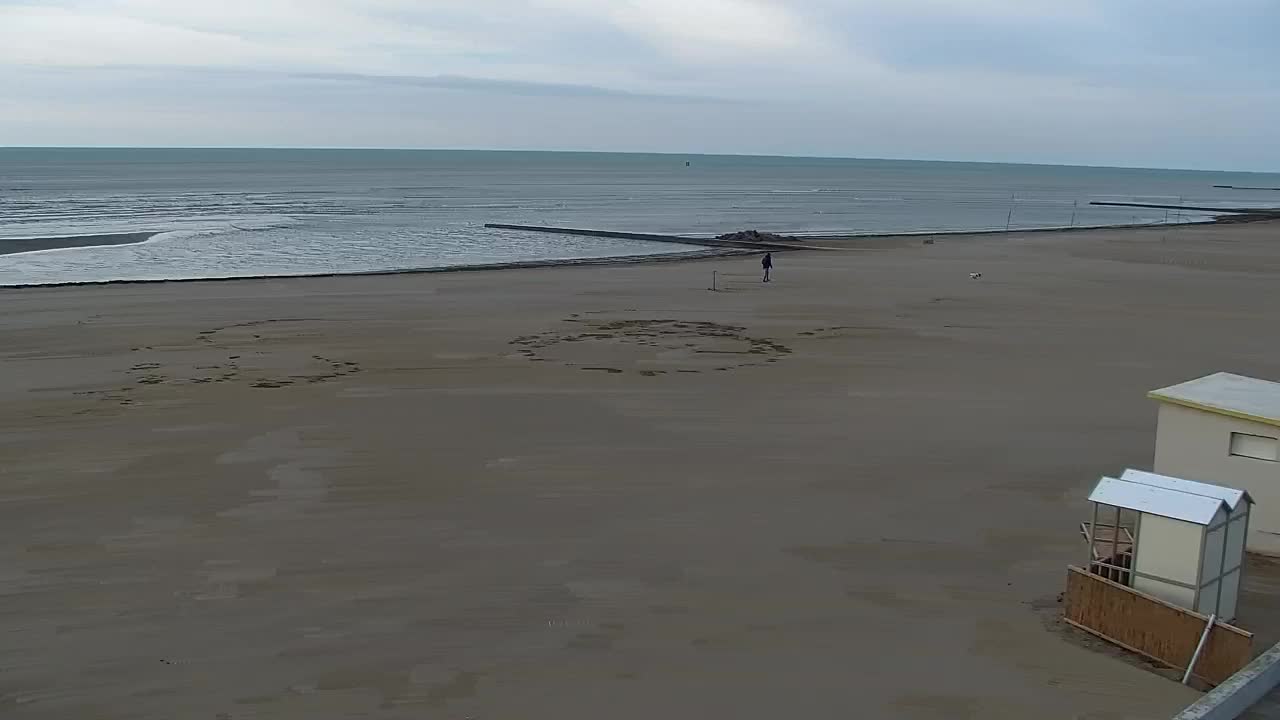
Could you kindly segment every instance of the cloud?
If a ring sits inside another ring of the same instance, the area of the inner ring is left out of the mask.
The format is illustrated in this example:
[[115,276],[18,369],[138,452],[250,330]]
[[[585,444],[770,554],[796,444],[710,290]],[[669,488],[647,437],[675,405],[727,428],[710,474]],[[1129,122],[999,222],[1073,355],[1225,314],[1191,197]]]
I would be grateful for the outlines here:
[[824,43],[821,31],[803,21],[801,16],[777,4],[756,0],[621,0],[601,3],[597,0],[540,0],[542,6],[604,22],[629,34],[643,38],[656,47],[680,57],[707,60],[774,57],[782,53],[804,52],[807,46]]
[[0,6],[0,63],[48,66],[175,65],[229,67],[306,67],[379,69],[388,65],[377,48],[399,47],[429,48],[449,54],[478,51],[476,45],[423,28],[405,28],[389,20],[381,21],[356,15],[339,6],[311,13],[306,6],[273,0],[253,4],[242,0],[221,0],[216,3],[156,3],[149,0],[127,0],[119,2],[78,5],[34,5]]
[[638,93],[584,84],[550,83],[490,79],[451,75],[423,76],[379,75],[347,73],[299,73],[287,77],[299,80],[359,84],[467,92],[478,92],[510,96],[600,98],[681,103],[714,103],[732,104],[732,101],[711,97]]
[[1280,167],[1280,90],[1271,75],[1280,62],[1280,44],[1274,42],[1280,9],[1272,0],[1236,0],[1217,6],[1189,0],[410,0],[222,0],[212,3],[159,0],[0,0],[0,143],[111,144],[150,142],[201,144],[321,144],[697,150],[1162,165]]

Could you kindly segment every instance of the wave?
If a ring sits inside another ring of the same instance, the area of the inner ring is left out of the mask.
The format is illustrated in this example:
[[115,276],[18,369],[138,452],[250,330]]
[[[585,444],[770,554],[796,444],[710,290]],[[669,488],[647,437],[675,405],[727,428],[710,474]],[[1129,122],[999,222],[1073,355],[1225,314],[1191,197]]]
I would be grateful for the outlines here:
[[851,188],[847,189],[829,188],[817,188],[813,189],[780,189],[768,190],[766,194],[849,194],[857,191]]
[[70,280],[6,284],[0,284],[0,289],[18,289],[22,288],[149,284],[180,282],[218,282],[247,280],[393,276],[398,275],[448,273],[578,266],[641,264],[751,254],[749,250],[718,248],[701,249],[641,254],[610,255],[449,264],[366,270],[276,272],[260,274],[213,275],[184,275],[130,279]]
[[157,242],[221,236],[237,232],[242,233],[250,233],[267,232],[275,230],[287,229],[299,225],[296,221],[250,223],[250,221],[238,221],[218,224],[218,225],[177,228],[155,234],[148,242]]
[[115,248],[202,237],[212,237],[236,232],[253,233],[285,229],[296,226],[300,223],[290,218],[254,222],[250,220],[220,223],[212,225],[173,228],[165,230],[110,232],[57,236],[6,238],[0,237],[0,256]]
[[260,226],[252,227],[248,227],[235,223],[229,223],[228,226],[232,229],[242,232],[252,233],[253,232],[264,232],[273,230],[286,229],[297,226],[296,222],[287,222],[285,223],[265,224]]

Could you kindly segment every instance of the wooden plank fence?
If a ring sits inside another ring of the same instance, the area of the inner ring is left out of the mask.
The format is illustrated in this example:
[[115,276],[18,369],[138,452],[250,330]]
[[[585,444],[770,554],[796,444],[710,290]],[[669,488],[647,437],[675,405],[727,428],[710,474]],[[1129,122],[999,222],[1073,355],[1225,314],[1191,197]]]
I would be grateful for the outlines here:
[[[1180,607],[1073,566],[1069,568],[1065,604],[1065,620],[1072,625],[1161,664],[1185,671],[1208,623],[1208,617]],[[1249,663],[1252,658],[1252,634],[1219,621],[1215,626],[1193,672],[1195,676],[1213,685],[1220,684]]]

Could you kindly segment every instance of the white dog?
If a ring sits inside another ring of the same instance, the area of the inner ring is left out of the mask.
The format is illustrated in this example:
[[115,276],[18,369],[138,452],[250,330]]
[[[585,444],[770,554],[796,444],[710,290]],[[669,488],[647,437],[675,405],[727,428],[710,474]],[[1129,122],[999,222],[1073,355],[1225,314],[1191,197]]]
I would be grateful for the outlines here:
[[973,280],[978,280],[982,278],[984,274],[980,273],[970,273],[969,277]]

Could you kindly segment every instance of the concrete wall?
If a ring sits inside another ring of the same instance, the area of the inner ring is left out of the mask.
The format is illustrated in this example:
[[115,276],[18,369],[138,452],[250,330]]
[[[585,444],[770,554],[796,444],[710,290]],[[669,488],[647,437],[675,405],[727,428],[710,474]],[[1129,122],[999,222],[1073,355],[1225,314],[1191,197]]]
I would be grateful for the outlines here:
[[1232,456],[1230,452],[1231,432],[1274,437],[1280,436],[1280,427],[1253,422],[1167,403],[1160,405],[1154,469],[1157,473],[1244,489],[1250,493],[1256,503],[1252,513],[1247,544],[1249,551],[1280,556],[1280,463]]
[[1260,656],[1247,666],[1222,683],[1174,718],[1174,720],[1234,720],[1265,696],[1280,683],[1280,644]]
[[[1134,571],[1195,586],[1199,583],[1198,572],[1204,526],[1145,513],[1141,519],[1135,554]],[[1135,589],[1183,608],[1194,609],[1195,590],[1152,578],[1135,575],[1132,585]]]

